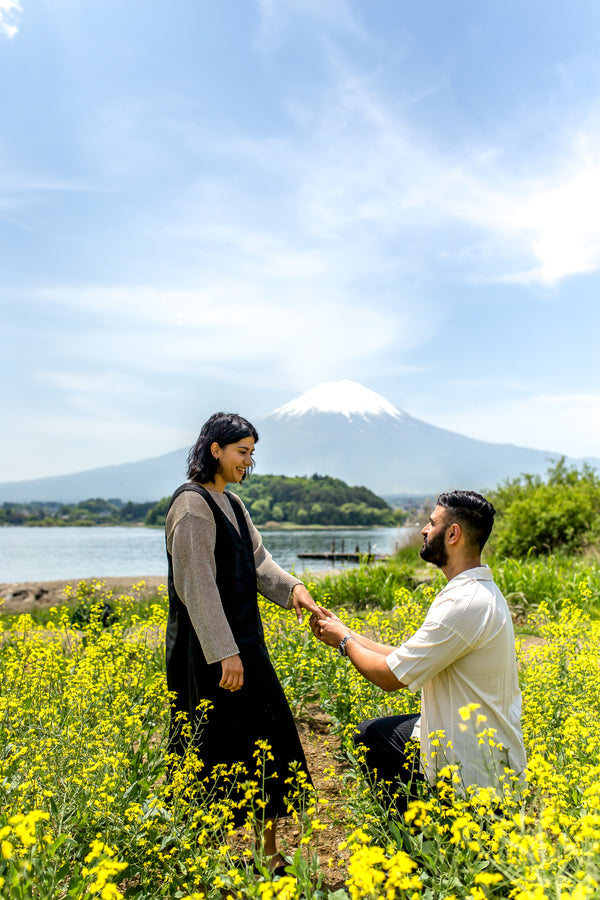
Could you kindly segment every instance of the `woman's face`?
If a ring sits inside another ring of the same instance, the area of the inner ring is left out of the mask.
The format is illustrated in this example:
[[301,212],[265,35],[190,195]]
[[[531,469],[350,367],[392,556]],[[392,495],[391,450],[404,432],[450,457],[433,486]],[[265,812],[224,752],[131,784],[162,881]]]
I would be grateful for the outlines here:
[[242,439],[237,442],[220,446],[216,441],[212,444],[211,451],[218,460],[219,465],[214,480],[217,487],[223,487],[228,483],[240,483],[247,469],[252,466],[255,443],[254,438],[250,436]]

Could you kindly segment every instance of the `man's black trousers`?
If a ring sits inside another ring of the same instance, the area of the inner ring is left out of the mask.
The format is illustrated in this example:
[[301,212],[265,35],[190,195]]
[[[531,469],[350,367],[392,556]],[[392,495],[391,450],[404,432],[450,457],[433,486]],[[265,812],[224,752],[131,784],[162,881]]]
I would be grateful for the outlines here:
[[418,797],[416,784],[424,780],[419,771],[419,758],[418,745],[412,739],[412,733],[419,716],[413,714],[385,717],[367,720],[359,724],[353,741],[357,750],[366,749],[363,766],[376,783],[383,788],[385,797],[394,803],[399,813],[403,813],[406,809],[409,801]]

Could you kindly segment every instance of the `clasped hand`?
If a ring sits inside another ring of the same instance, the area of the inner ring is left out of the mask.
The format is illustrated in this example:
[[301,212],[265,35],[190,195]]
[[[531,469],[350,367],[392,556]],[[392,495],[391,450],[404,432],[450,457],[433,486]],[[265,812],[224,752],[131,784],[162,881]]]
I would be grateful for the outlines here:
[[303,614],[303,609],[312,614],[311,617],[322,618],[327,612],[315,602],[305,585],[301,583],[297,583],[292,590],[292,602],[299,624],[302,624]]
[[309,622],[312,632],[317,639],[330,646],[337,646],[343,638],[351,634],[351,630],[334,614],[329,610],[323,607],[319,607],[320,615],[312,614]]

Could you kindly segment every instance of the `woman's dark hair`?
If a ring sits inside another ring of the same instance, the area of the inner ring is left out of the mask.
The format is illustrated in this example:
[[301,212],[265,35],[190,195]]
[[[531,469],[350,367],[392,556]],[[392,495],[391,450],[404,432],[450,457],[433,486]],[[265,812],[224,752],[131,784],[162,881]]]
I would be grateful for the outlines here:
[[494,505],[480,494],[472,491],[457,490],[451,492],[443,493],[438,496],[436,504],[446,509],[446,523],[450,525],[450,519],[453,519],[462,526],[470,543],[482,550],[491,532],[496,512]]
[[[257,431],[251,423],[237,414],[218,412],[210,417],[203,426],[195,445],[190,450],[188,456],[188,478],[202,484],[212,482],[217,471],[219,463],[211,453],[211,445],[216,441],[220,447],[237,442],[247,437],[252,437],[256,443],[259,439]],[[248,469],[242,479],[246,477]]]

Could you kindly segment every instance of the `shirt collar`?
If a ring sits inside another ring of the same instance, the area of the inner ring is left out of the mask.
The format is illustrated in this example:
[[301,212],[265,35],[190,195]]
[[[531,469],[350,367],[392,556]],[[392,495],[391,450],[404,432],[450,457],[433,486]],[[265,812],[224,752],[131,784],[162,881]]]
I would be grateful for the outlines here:
[[493,581],[493,576],[491,570],[488,565],[485,565],[465,570],[457,575],[452,579],[448,583],[440,592],[439,596],[448,590],[469,581]]

